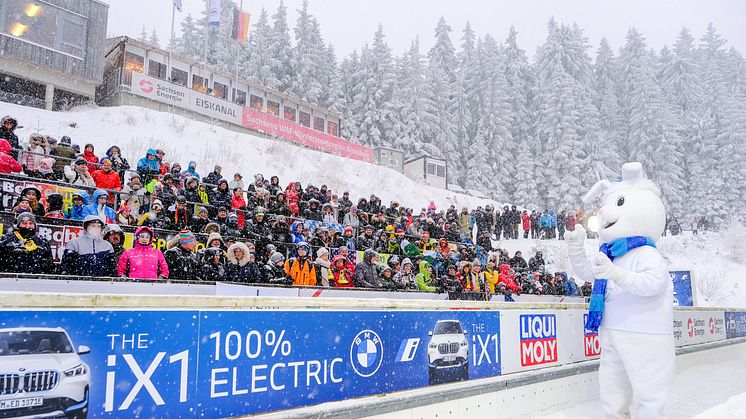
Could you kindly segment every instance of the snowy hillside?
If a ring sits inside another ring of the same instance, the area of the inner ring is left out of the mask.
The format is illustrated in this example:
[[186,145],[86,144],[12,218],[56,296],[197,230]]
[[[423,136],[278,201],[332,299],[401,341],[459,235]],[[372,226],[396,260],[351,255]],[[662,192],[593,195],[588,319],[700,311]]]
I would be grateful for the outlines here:
[[304,188],[309,182],[317,186],[325,184],[337,194],[349,190],[352,200],[375,193],[386,206],[392,199],[405,206],[417,209],[427,206],[433,200],[440,209],[453,204],[458,208],[467,207],[471,208],[495,202],[418,184],[394,170],[251,135],[238,133],[179,116],[137,107],[93,108],[80,109],[70,112],[52,112],[0,102],[0,115],[13,114],[24,128],[16,130],[22,145],[30,134],[37,132],[58,138],[68,134],[75,144],[93,143],[97,156],[101,157],[110,146],[118,144],[133,168],[148,148],[163,148],[168,162],[179,162],[185,170],[189,160],[197,161],[197,170],[203,177],[210,172],[215,164],[223,166],[223,175],[230,180],[235,172],[241,172],[247,185],[252,182],[254,174],[261,173],[266,177],[277,175],[284,187],[291,181],[300,181]]
[[[657,246],[666,260],[670,271],[689,270],[693,272],[693,287],[698,305],[716,307],[746,307],[746,231],[741,225],[736,225],[719,233],[712,232],[695,236],[687,230],[683,235],[662,237]],[[521,240],[495,241],[496,246],[506,249],[512,258],[516,250],[521,250],[526,261],[537,251],[541,250],[550,270],[572,272],[564,242],[555,240]],[[587,240],[586,251],[590,255],[598,249],[599,244],[597,240]]]

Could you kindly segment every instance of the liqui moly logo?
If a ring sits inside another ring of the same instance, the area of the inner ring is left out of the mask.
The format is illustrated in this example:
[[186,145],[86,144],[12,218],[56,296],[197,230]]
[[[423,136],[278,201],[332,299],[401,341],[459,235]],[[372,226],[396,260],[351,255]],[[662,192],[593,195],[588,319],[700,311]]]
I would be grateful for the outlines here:
[[520,315],[520,357],[522,366],[531,366],[550,363],[557,362],[558,358],[557,349],[556,316],[553,314],[530,314],[530,315]]
[[[585,356],[590,357],[595,356],[599,356],[601,352],[600,342],[599,340],[598,333],[584,327],[584,352]],[[584,314],[583,322],[584,326],[587,322],[588,314]]]

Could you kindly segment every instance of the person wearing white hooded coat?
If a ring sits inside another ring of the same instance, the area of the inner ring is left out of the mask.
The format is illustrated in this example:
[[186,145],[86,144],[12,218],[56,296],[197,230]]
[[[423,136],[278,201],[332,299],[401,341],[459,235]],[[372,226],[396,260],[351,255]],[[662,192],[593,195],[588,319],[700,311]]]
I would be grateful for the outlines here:
[[[654,246],[646,245],[634,248],[614,258],[613,263],[605,253],[598,252],[590,259],[586,256],[584,245],[586,230],[579,224],[575,230],[565,233],[568,247],[568,255],[576,275],[580,280],[593,282],[595,278],[607,279],[604,309],[599,331],[601,354],[599,373],[600,396],[605,418],[627,418],[631,416],[647,419],[665,417],[665,408],[675,371],[675,349],[673,333],[673,287],[662,256]],[[665,211],[658,188],[644,176],[641,163],[633,162],[622,166],[623,181],[614,183],[605,180],[599,181],[582,200],[589,201],[598,196],[602,195],[602,205],[596,215],[600,242],[607,243],[633,236],[644,236],[655,242],[662,236],[665,224]],[[631,412],[633,399],[636,403],[636,415]]]

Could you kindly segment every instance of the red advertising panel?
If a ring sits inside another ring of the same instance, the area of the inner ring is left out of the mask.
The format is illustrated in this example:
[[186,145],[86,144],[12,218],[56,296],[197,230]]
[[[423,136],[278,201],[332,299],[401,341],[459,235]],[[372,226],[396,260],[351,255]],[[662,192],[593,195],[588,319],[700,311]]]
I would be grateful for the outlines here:
[[243,125],[248,128],[274,136],[318,150],[350,158],[373,163],[373,150],[367,147],[349,142],[341,138],[335,137],[325,133],[317,131],[253,109],[244,107],[243,112]]

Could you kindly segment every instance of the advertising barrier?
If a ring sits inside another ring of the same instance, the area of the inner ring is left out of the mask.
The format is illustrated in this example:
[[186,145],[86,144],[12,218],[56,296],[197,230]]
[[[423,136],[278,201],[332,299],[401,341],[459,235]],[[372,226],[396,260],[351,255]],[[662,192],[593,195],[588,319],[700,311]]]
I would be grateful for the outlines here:
[[676,347],[722,340],[726,339],[724,311],[688,311],[674,311],[674,335]]
[[155,417],[226,417],[263,412],[427,386],[438,383],[501,375],[500,313],[496,311],[391,311],[167,310],[57,311],[3,311],[0,323],[0,374],[6,380],[0,398],[0,412],[10,416],[47,414],[60,411],[70,416],[87,410],[88,417],[133,417],[146,414]]

